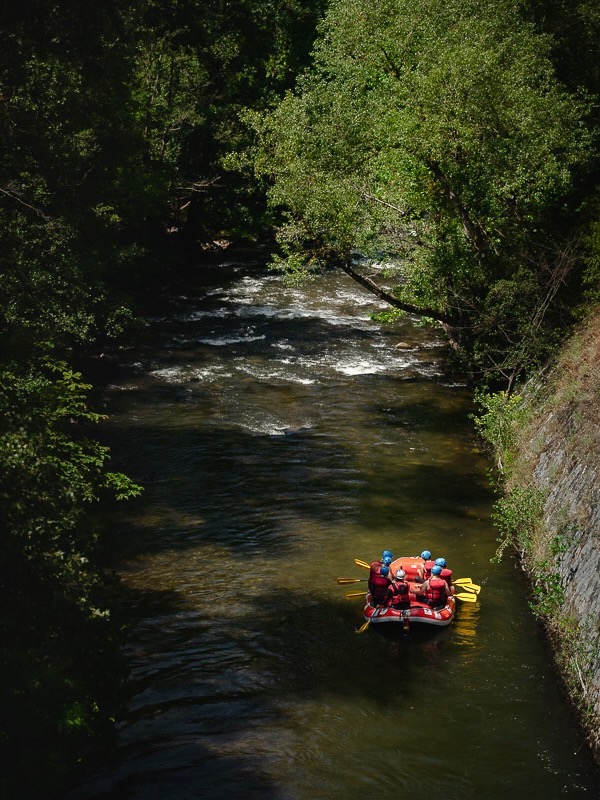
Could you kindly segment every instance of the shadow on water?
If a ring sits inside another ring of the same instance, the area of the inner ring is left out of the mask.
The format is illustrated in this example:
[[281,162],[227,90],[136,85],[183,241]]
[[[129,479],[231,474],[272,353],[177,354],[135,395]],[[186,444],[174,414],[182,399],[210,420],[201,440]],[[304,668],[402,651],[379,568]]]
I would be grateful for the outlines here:
[[[405,459],[401,469],[387,472],[325,434],[308,431],[266,435],[213,426],[200,430],[181,428],[166,431],[138,425],[132,430],[124,427],[117,430],[120,454],[113,466],[124,470],[144,487],[144,494],[119,511],[115,525],[119,532],[108,536],[108,549],[118,545],[118,556],[173,548],[184,549],[196,547],[199,541],[214,544],[225,553],[241,558],[260,558],[270,551],[295,545],[293,536],[285,530],[286,519],[319,521],[325,529],[347,522],[350,511],[367,517],[378,496],[386,496],[386,508],[377,510],[379,525],[402,523],[404,516],[418,516],[421,508],[452,515],[458,524],[474,504],[493,499],[481,473],[473,472],[469,464],[448,453],[438,464]],[[260,469],[260,465],[271,464],[270,470]]]
[[[600,788],[598,776],[565,772],[558,741],[525,768],[521,761],[532,716],[542,716],[548,725],[560,722],[566,736],[565,717],[543,707],[544,687],[534,669],[527,676],[525,697],[514,696],[514,687],[523,685],[523,665],[485,638],[476,642],[472,607],[464,610],[452,628],[414,631],[408,636],[384,626],[357,635],[361,607],[304,590],[287,588],[267,591],[258,599],[246,600],[227,618],[218,602],[212,614],[193,607],[180,595],[152,591],[122,592],[121,601],[134,611],[135,638],[127,654],[132,664],[131,695],[127,717],[119,726],[119,757],[82,789],[72,793],[64,800],[132,800],[220,798],[371,797],[357,774],[330,776],[336,788],[286,789],[272,777],[274,762],[287,762],[299,774],[329,769],[330,758],[347,770],[353,761],[381,777],[383,796],[410,788],[415,765],[432,769],[427,781],[432,791],[441,791],[450,779],[456,792],[467,799],[504,797],[505,789],[524,790],[529,779],[535,783],[540,796],[577,797]],[[486,692],[495,700],[489,705],[481,702],[480,687],[473,685],[473,658]],[[510,702],[511,733],[509,737],[502,722],[504,702]],[[387,728],[381,740],[375,734],[377,720]],[[412,765],[400,757],[410,745]],[[390,762],[397,740],[399,762]],[[384,777],[390,768],[394,773],[393,783]],[[156,651],[156,637],[161,636],[161,653]],[[334,744],[328,737],[344,738]]]
[[[132,667],[129,707],[125,720],[119,724],[120,751],[82,788],[71,791],[64,800],[105,800],[211,798],[282,798],[290,796],[270,779],[270,764],[281,745],[269,731],[281,731],[290,724],[290,713],[300,703],[322,705],[325,710],[345,701],[385,711],[390,703],[410,702],[410,685],[427,668],[435,670],[444,656],[446,631],[424,632],[408,638],[386,630],[356,637],[357,610],[340,601],[316,600],[312,593],[287,589],[267,592],[259,601],[245,603],[244,612],[235,614],[235,626],[222,617],[208,620],[188,605],[180,594],[161,591],[133,592],[122,586],[118,593],[117,605],[127,609],[130,624],[136,629],[135,644],[126,651]],[[215,647],[225,663],[223,675],[216,679],[209,664]],[[163,657],[154,652],[155,638],[161,632]],[[228,662],[231,658],[243,664],[243,676]],[[146,663],[153,658],[159,662],[155,669]],[[205,659],[210,667],[203,671]]]

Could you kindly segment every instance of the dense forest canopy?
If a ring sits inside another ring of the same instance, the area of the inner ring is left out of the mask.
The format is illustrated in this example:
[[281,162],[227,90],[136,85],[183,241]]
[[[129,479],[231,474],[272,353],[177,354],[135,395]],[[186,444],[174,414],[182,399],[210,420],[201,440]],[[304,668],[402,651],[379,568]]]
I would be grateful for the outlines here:
[[257,162],[260,172],[271,178],[270,202],[288,215],[278,234],[286,267],[293,271],[333,261],[360,278],[351,263],[355,251],[396,266],[387,295],[391,305],[441,321],[473,371],[509,382],[545,357],[577,301],[585,267],[582,241],[590,224],[590,176],[595,165],[593,99],[583,84],[569,89],[557,77],[552,58],[552,42],[513,0],[490,4],[481,0],[432,0],[418,4],[409,0],[332,0],[320,31],[313,64],[274,112],[257,123],[262,148]]
[[[595,184],[599,11],[593,0],[498,0],[153,0],[113,0],[84,6],[73,0],[26,0],[4,4],[0,12],[0,254],[0,497],[1,501],[0,600],[11,613],[2,617],[3,720],[0,741],[12,769],[1,773],[1,789],[25,796],[24,776],[41,779],[49,795],[81,751],[82,742],[109,721],[115,702],[116,628],[111,621],[97,555],[97,533],[87,511],[100,501],[131,497],[141,490],[125,476],[109,470],[109,451],[94,438],[102,418],[90,408],[89,384],[80,371],[86,355],[117,344],[132,320],[129,291],[167,281],[178,261],[196,265],[203,247],[217,238],[251,239],[278,224],[279,262],[294,270],[338,264],[396,308],[439,320],[474,373],[510,382],[544,358],[600,275],[600,228]],[[356,251],[390,264],[385,285],[377,286],[352,260]]]
[[263,225],[264,201],[255,184],[223,169],[224,154],[248,146],[250,133],[239,117],[242,108],[264,109],[290,87],[310,50],[323,3],[294,0],[113,0],[85,7],[72,0],[26,0],[2,4],[0,63],[0,402],[0,516],[3,541],[0,550],[0,601],[9,612],[2,617],[2,720],[0,738],[6,768],[0,775],[0,794],[25,797],[30,789],[49,797],[81,753],[82,743],[109,722],[119,696],[118,627],[111,619],[98,562],[98,534],[88,512],[100,500],[127,498],[141,491],[125,476],[108,469],[109,450],[93,438],[102,418],[89,408],[89,386],[77,367],[87,355],[118,341],[132,319],[128,291],[168,279],[172,252],[197,260],[200,245],[220,235],[243,236]]

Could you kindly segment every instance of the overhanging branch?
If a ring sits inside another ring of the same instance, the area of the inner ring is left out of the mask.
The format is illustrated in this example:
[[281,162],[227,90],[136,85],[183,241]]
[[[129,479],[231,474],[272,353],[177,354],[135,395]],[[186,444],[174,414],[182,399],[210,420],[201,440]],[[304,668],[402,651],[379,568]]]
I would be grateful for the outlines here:
[[451,321],[447,316],[436,310],[428,308],[423,308],[401,301],[378,285],[371,279],[362,275],[353,268],[347,259],[336,260],[336,264],[354,280],[380,299],[392,306],[411,314],[418,316],[431,318],[441,323],[445,326],[451,326]]

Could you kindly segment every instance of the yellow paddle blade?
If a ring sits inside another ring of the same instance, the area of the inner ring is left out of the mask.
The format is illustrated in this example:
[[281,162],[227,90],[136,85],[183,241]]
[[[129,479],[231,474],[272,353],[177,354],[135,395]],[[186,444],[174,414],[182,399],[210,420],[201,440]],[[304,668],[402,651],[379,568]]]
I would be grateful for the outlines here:
[[472,582],[470,579],[460,578],[452,582],[462,588],[466,588],[478,594],[481,590],[481,586]]
[[338,584],[350,584],[363,581],[368,579],[348,578],[337,578],[336,580]]
[[370,623],[370,620],[367,620],[360,628],[355,631],[358,635],[359,634],[365,631],[368,627]]
[[370,564],[367,563],[359,559],[354,559],[355,564],[361,567],[368,569],[370,569]]
[[347,592],[345,596],[348,600],[349,599],[360,597],[364,598],[366,593],[363,591],[357,591],[355,592]]
[[457,584],[457,587],[462,590],[476,594],[475,589],[472,589],[470,584],[464,583],[460,583],[462,584]]
[[456,593],[454,597],[464,602],[477,602],[477,597],[475,594],[461,593]]

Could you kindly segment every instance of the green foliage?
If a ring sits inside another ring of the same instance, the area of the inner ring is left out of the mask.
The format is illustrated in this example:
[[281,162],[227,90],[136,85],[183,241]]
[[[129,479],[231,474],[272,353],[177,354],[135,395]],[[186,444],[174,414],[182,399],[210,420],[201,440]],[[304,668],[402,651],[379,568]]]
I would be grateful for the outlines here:
[[138,128],[143,132],[145,163],[164,178],[171,206],[171,225],[184,231],[188,239],[206,241],[223,231],[240,236],[254,234],[263,222],[264,206],[261,186],[248,179],[238,154],[250,145],[248,129],[243,120],[250,109],[264,109],[291,84],[301,64],[306,61],[324,0],[274,2],[270,0],[209,0],[201,4],[190,0],[174,3],[159,3],[147,0],[130,13],[129,26],[135,26],[137,50],[132,84]]
[[532,487],[515,487],[496,502],[493,512],[492,517],[501,534],[495,559],[499,561],[507,547],[518,551],[522,556],[528,554],[533,536],[540,519],[543,502],[543,494]]
[[188,242],[207,241],[222,231],[238,233],[256,229],[263,200],[241,172],[224,177],[224,158],[248,143],[248,128],[240,121],[247,108],[264,108],[292,81],[311,44],[324,0],[232,0],[106,1],[85,8],[71,0],[48,3],[9,3],[2,11],[2,48],[0,52],[0,405],[0,520],[3,539],[0,551],[0,597],[4,613],[0,628],[3,643],[2,722],[0,741],[12,769],[0,773],[0,795],[24,797],[33,785],[39,797],[60,785],[61,772],[80,756],[83,741],[110,720],[120,678],[117,655],[117,632],[102,591],[106,580],[97,564],[97,532],[90,528],[89,512],[98,502],[128,499],[141,491],[126,475],[108,469],[109,451],[89,433],[103,418],[88,407],[88,386],[69,364],[79,362],[89,350],[114,346],[135,321],[124,290],[149,284],[173,262],[173,231],[186,229]]
[[589,226],[588,233],[585,241],[586,249],[586,268],[583,279],[586,290],[586,297],[591,304],[600,303],[600,220],[596,219]]
[[123,499],[138,495],[142,489],[125,476],[107,471],[108,449],[85,435],[84,430],[104,419],[87,407],[86,394],[90,387],[64,363],[46,361],[24,369],[15,364],[3,365],[0,383],[0,526],[4,534],[0,551],[0,599],[3,608],[11,610],[0,621],[2,642],[2,704],[4,711],[0,739],[8,767],[2,773],[0,786],[27,794],[29,782],[42,773],[45,787],[60,782],[61,770],[67,768],[70,758],[67,754],[98,729],[108,717],[118,691],[120,670],[115,641],[117,634],[101,598],[104,580],[96,564],[96,532],[91,528],[85,509],[102,497],[116,496]]
[[294,239],[284,224],[283,256],[330,250],[348,259],[354,250],[373,255],[383,252],[401,264],[402,278],[394,293],[401,302],[432,310],[449,319],[449,329],[477,370],[511,383],[525,366],[542,359],[553,342],[551,330],[565,319],[564,303],[559,298],[559,288],[573,285],[582,262],[572,233],[578,198],[574,188],[583,172],[591,168],[592,134],[587,124],[588,100],[566,91],[554,76],[549,39],[524,20],[515,3],[453,0],[416,3],[409,0],[335,0],[330,5],[315,50],[315,65],[258,128],[262,146],[256,160],[257,173],[271,179],[270,204],[291,216]]
[[597,96],[600,91],[600,61],[598,57],[598,43],[600,39],[600,7],[595,0],[526,0],[524,6],[541,29],[552,36],[552,53],[559,77],[569,86],[585,88]]
[[[532,600],[530,606],[535,615],[543,621],[553,633],[561,632],[561,636],[564,640],[562,647],[568,647],[570,638],[574,632],[571,628],[572,621],[564,609],[565,595],[560,576],[556,571],[556,566],[563,554],[568,553],[571,547],[574,533],[566,531],[557,533],[547,545],[548,557],[540,560],[531,561]],[[537,513],[540,514],[541,506]]]
[[486,390],[478,390],[475,395],[475,399],[480,411],[472,417],[476,431],[490,444],[494,453],[498,459],[498,466],[507,478],[513,458],[516,439],[527,417],[527,410],[520,395],[512,395],[504,391],[489,394]]
[[545,561],[537,565],[533,579],[533,599],[530,605],[534,613],[541,619],[549,623],[553,623],[561,613],[565,598],[559,575],[553,571],[551,562]]
[[406,316],[405,312],[398,309],[388,310],[379,312],[372,314],[372,319],[377,322],[391,325],[397,321],[402,319]]

